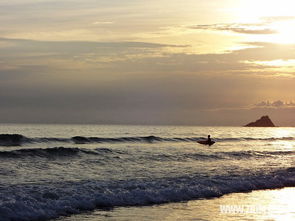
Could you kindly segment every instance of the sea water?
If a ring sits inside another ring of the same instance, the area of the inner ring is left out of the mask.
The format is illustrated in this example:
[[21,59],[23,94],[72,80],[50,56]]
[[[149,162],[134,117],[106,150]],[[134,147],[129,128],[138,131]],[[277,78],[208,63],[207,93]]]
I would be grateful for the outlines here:
[[[214,198],[233,193],[295,186],[295,128],[257,128],[235,127],[205,127],[171,126],[69,125],[31,125],[1,124],[0,129],[0,221],[17,220],[48,220],[99,209],[106,209],[130,206],[135,207],[151,205],[167,205],[179,202]],[[216,143],[211,146],[200,145],[196,141],[206,139],[209,134]]]

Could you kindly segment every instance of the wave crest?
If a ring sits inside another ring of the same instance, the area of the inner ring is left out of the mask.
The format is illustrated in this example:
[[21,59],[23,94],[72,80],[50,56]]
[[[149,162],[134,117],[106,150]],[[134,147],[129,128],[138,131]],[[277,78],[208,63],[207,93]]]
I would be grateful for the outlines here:
[[[98,181],[92,180],[76,182],[55,183],[41,184],[28,184],[12,185],[1,190],[3,196],[0,200],[0,206],[1,220],[44,220],[56,218],[63,215],[68,215],[81,212],[83,210],[92,210],[96,208],[123,206],[141,206],[164,203],[184,201],[203,198],[219,197],[228,193],[241,192],[263,189],[273,189],[291,186],[295,186],[295,167],[284,170],[280,170],[265,174],[241,175],[234,176],[228,175],[223,175],[207,177],[192,174],[188,176],[159,178],[150,180],[144,179],[125,180],[115,181]],[[13,211],[9,208],[21,208]]]
[[85,149],[83,148],[73,148],[59,147],[55,147],[53,148],[37,148],[23,149],[8,151],[0,151],[0,158],[14,158],[35,157],[44,157],[48,158],[53,157],[71,157],[76,156],[80,154],[84,154],[97,155],[104,153],[109,153],[113,151],[107,148],[98,148],[94,150]]
[[[117,137],[112,138],[96,137],[91,137],[77,136],[70,138],[42,137],[44,138],[29,138],[19,134],[0,134],[0,146],[19,146],[25,143],[49,143],[53,142],[62,143],[73,143],[77,144],[98,143],[144,143],[167,142],[196,142],[207,138],[203,137],[177,137],[171,138],[163,137],[159,137],[151,135],[152,136],[134,137]],[[241,138],[215,138],[214,140],[217,142],[230,142],[251,141],[291,141],[295,140],[295,137],[280,137],[258,138],[243,137]]]

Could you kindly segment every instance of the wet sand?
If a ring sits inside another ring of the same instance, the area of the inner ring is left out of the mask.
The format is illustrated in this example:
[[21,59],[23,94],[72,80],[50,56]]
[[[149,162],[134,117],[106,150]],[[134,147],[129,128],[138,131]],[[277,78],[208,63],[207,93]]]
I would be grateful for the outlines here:
[[81,214],[59,219],[57,221],[99,221],[103,220],[110,221],[114,221],[141,220],[145,221],[160,220],[172,221],[177,220],[187,220],[191,221],[195,220],[210,221],[214,220],[218,221],[255,220],[261,220],[287,221],[295,220],[295,188],[282,188],[284,189],[254,191],[247,193],[237,193],[229,194],[219,198],[195,200],[186,202],[140,207],[120,207],[109,210],[99,210],[89,213]]

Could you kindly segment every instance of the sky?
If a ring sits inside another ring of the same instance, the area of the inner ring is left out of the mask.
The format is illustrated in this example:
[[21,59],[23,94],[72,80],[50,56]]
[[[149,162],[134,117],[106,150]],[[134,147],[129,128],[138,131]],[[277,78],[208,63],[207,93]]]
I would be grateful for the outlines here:
[[145,124],[235,126],[244,125],[259,118],[263,115],[268,115],[277,126],[295,126],[295,16],[294,12],[295,2],[291,0],[206,0],[82,0],[0,0],[0,123],[87,123],[110,124]]

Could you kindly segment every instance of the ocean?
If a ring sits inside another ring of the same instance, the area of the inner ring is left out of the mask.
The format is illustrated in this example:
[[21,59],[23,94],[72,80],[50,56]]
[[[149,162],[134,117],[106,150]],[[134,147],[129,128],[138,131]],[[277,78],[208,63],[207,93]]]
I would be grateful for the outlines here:
[[[164,126],[132,126],[110,125],[58,125],[0,124],[0,221],[68,220],[72,220],[78,215],[85,215],[76,220],[87,220],[86,214],[92,214],[92,220],[106,220],[106,211],[110,217],[113,213],[118,217],[125,215],[128,210],[143,210],[152,206],[156,206],[173,208],[178,203],[196,203],[205,202],[235,193],[241,193],[259,190],[275,189],[287,187],[295,187],[295,128],[286,128],[280,127],[270,128],[222,127]],[[216,143],[211,146],[197,144],[198,140],[206,139],[209,134]],[[152,220],[158,220],[150,214]],[[198,212],[204,212],[204,208]]]

